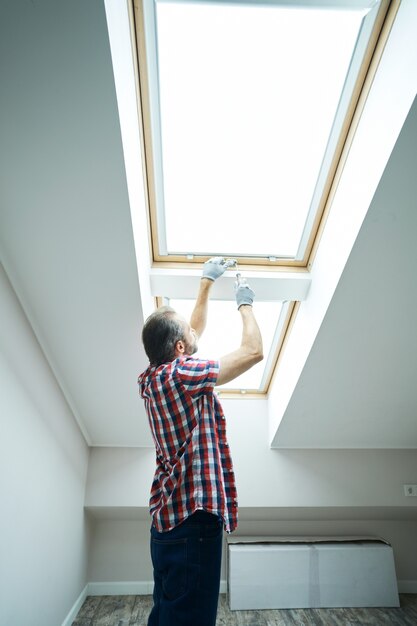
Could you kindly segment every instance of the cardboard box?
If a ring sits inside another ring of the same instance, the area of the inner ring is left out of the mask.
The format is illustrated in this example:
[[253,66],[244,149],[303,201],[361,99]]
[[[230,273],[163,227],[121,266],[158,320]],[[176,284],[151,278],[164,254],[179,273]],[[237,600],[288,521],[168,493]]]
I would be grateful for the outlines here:
[[324,537],[278,537],[270,538],[228,537],[228,595],[230,610],[312,608],[339,607],[399,607],[399,600],[392,546],[380,538]]

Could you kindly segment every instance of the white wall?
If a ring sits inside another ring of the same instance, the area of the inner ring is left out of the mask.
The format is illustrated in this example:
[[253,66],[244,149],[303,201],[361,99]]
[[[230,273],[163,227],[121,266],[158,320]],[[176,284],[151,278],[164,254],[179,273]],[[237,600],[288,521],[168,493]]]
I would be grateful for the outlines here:
[[[227,421],[228,436],[232,453],[241,507],[400,507],[416,511],[416,503],[413,498],[405,498],[402,484],[417,482],[417,453],[413,450],[286,450],[270,449],[268,442],[268,418],[266,401],[248,400],[223,400]],[[86,505],[94,507],[147,507],[149,498],[149,491],[154,469],[154,451],[150,449],[128,448],[92,448],[91,452],[86,494]]]
[[3,270],[0,266],[0,497],[1,505],[0,528],[0,626],[56,626],[62,623],[87,582],[88,526],[83,507],[88,458],[88,448],[69,409]]
[[[129,581],[151,582],[153,579],[149,545],[150,529],[150,519],[137,519],[138,515],[132,515],[130,519],[101,519],[93,520],[91,544],[90,548],[88,577],[90,582]],[[147,594],[152,592],[146,589]]]
[[266,402],[243,401],[223,401],[228,421],[228,432],[239,489],[239,504],[243,507],[397,507],[409,507],[416,512],[416,503],[414,499],[405,497],[402,484],[416,481],[417,475],[417,455],[415,450],[290,450],[269,449],[268,441],[268,419]]
[[[95,594],[117,593],[118,585],[121,592],[152,594],[152,569],[149,546],[149,522],[143,520],[141,511],[137,515],[140,519],[122,519],[114,519],[108,511],[109,518],[94,520],[91,546],[89,556],[89,571],[88,576]],[[381,536],[393,546],[396,570],[400,593],[417,593],[417,545],[415,539],[417,535],[417,520],[383,520],[379,519],[353,520],[316,519],[310,520],[282,520],[278,519],[266,521],[241,519],[237,535],[246,536],[274,536],[278,535],[289,536],[333,535],[338,536]],[[226,563],[224,546],[221,579],[226,581]],[[246,510],[240,516],[245,519],[250,513]]]
[[[417,481],[417,456],[414,450],[278,450],[269,448],[267,404],[264,400],[223,401],[228,421],[228,434],[238,486],[240,513],[239,534],[328,534],[379,535],[393,544],[398,578],[402,581],[413,581],[412,588],[417,590],[417,508],[414,499],[405,497],[402,484]],[[93,448],[91,452],[85,502],[96,517],[90,557],[90,581],[126,580],[150,580],[152,572],[149,555],[149,520],[147,508],[154,465],[154,452],[148,449],[126,448]]]
[[[142,510],[125,512],[107,510],[98,514],[96,519],[92,519],[92,539],[90,544],[88,577],[92,591],[92,595],[99,595],[116,592],[134,594],[152,594],[153,588],[153,574],[150,553],[150,519],[148,513]],[[226,580],[226,563],[223,549],[223,556],[221,576],[222,581]]]

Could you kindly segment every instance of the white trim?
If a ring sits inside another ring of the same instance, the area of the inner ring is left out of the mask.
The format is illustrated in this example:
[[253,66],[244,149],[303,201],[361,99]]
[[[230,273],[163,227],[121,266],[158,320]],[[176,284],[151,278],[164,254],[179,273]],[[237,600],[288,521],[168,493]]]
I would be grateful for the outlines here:
[[417,580],[398,580],[398,592],[402,594],[417,594]]
[[138,274],[142,312],[145,320],[155,308],[149,287],[148,271],[150,266],[149,243],[144,246],[144,237],[148,230],[145,181],[139,172],[144,171],[144,163],[142,155],[142,144],[143,140],[140,122],[138,116],[138,102],[135,78],[136,70],[134,65],[133,36],[131,29],[132,20],[129,15],[129,4],[134,5],[126,0],[104,0],[116,93],[127,183]]
[[[245,271],[243,275],[255,292],[257,301],[302,301],[306,299],[312,281],[308,272],[295,272],[277,271],[273,272],[249,270]],[[201,270],[189,269],[180,270],[176,269],[164,269],[152,268],[149,273],[152,296],[163,296],[170,299],[195,299],[201,277]],[[212,300],[234,300],[234,283],[236,279],[236,271],[227,271],[220,281],[215,282],[211,295]]]
[[89,582],[88,587],[88,595],[92,596],[113,595],[151,595],[153,591],[153,581],[108,581],[106,582]]
[[89,584],[86,584],[84,588],[73,605],[69,612],[67,616],[62,623],[62,626],[71,626],[82,606],[88,594]]
[[[118,595],[151,595],[153,591],[153,581],[128,581],[124,582],[116,581],[111,582],[91,582],[86,585],[74,604],[64,621],[62,622],[62,626],[71,626],[83,604],[87,596]],[[417,580],[398,580],[398,592],[405,594],[417,593]],[[220,593],[223,594],[227,593],[227,580],[221,580],[220,585]]]
[[[86,595],[92,596],[113,595],[152,595],[154,585],[153,581],[112,581],[108,582],[91,582],[87,584],[88,591]],[[226,593],[227,585],[226,580],[221,580],[220,585],[220,593]]]

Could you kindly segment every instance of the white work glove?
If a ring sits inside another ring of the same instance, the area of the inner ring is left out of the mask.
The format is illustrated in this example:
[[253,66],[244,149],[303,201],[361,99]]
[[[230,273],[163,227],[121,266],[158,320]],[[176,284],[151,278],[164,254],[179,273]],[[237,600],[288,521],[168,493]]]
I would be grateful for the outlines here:
[[240,274],[237,274],[237,279],[235,283],[235,296],[238,310],[242,305],[251,305],[252,307],[255,295],[253,291],[250,287],[245,279],[240,277]]
[[232,259],[225,260],[223,257],[214,257],[205,262],[203,268],[203,272],[202,277],[214,281],[222,275],[228,268],[236,265],[236,260]]

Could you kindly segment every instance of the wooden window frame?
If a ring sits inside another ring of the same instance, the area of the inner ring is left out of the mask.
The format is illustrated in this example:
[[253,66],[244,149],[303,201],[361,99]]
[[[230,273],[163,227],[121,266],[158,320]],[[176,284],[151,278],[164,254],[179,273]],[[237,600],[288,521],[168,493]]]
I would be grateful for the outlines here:
[[[339,138],[330,165],[303,258],[299,260],[239,257],[239,267],[245,271],[271,272],[275,275],[283,272],[308,273],[312,266],[320,241],[356,130],[382,55],[397,13],[401,0],[382,0],[374,24],[356,79]],[[177,255],[160,255],[158,251],[158,238],[155,188],[156,184],[153,163],[153,144],[150,123],[150,109],[149,86],[144,34],[143,2],[148,0],[133,0],[129,7],[134,45],[133,54],[137,70],[138,88],[138,108],[143,134],[143,146],[145,162],[145,177],[147,193],[149,222],[149,237],[152,267],[162,271],[167,270],[180,270],[199,269],[208,257],[203,255],[195,255],[191,258]],[[282,331],[272,359],[266,383],[261,390],[219,389],[220,396],[230,398],[258,398],[266,397],[276,375],[277,370],[297,316],[302,301],[293,300],[290,304]],[[161,306],[162,297],[155,297],[155,306]]]
[[[331,205],[349,148],[376,70],[398,8],[401,0],[381,0],[369,39],[360,65],[335,149],[327,173],[303,256],[299,260],[286,258],[246,256],[239,257],[239,265],[244,269],[303,271],[310,269]],[[148,204],[151,256],[154,266],[163,268],[182,267],[198,267],[207,260],[209,256],[196,254],[190,255],[161,255],[159,251],[159,243],[157,205],[157,179],[154,164],[155,147],[152,133],[150,83],[148,70],[144,8],[145,3],[151,4],[154,0],[134,0],[130,13],[133,26],[132,30],[135,37],[135,52],[140,102],[139,107],[144,138],[145,174],[148,196]]]

